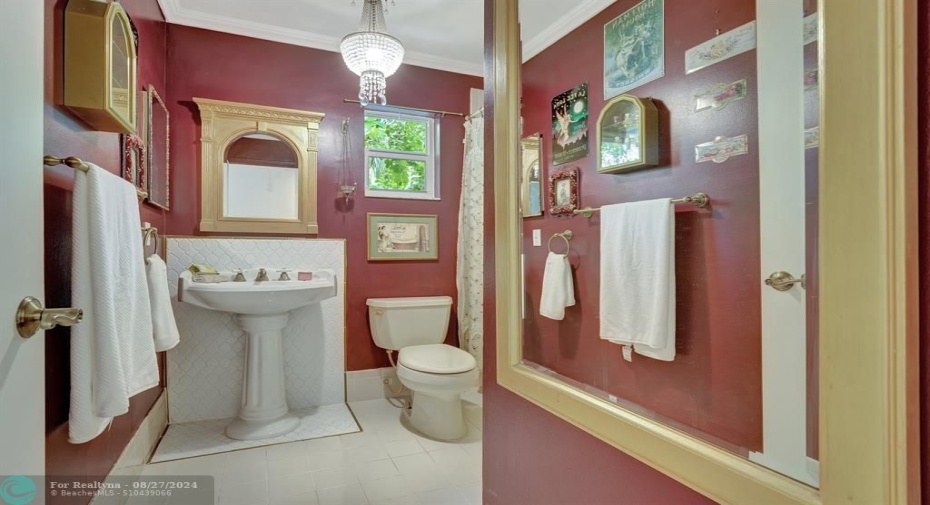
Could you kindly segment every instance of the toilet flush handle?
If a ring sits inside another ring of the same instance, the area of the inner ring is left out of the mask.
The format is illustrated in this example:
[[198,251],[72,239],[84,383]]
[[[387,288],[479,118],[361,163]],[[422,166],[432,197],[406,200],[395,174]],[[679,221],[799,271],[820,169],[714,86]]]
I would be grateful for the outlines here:
[[374,310],[374,315],[383,315],[384,312],[383,309],[377,308],[375,309]]

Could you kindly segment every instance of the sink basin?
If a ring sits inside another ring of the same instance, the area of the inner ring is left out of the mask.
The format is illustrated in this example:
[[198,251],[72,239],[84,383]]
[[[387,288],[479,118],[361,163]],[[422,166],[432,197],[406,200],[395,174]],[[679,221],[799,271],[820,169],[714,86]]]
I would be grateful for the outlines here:
[[226,433],[230,438],[241,440],[255,440],[279,437],[295,429],[301,422],[289,409],[286,401],[283,360],[283,330],[286,326],[290,311],[321,302],[336,295],[336,283],[335,272],[331,270],[313,270],[313,281],[277,281],[281,271],[267,268],[268,281],[255,282],[259,269],[244,270],[245,282],[194,283],[190,272],[182,272],[178,281],[178,300],[201,308],[232,313],[241,327],[248,335],[245,357],[245,374],[239,418],[227,426]]
[[[191,281],[191,272],[183,272],[179,280],[179,300],[202,308],[239,314],[254,315],[268,315],[285,313],[335,296],[336,292],[334,276],[331,271],[321,270],[314,271],[314,279],[310,281],[278,281],[274,280],[259,282],[253,280],[257,273],[257,269],[254,274],[250,271],[245,272],[247,282],[197,283]],[[269,270],[269,278],[275,279],[278,274]]]

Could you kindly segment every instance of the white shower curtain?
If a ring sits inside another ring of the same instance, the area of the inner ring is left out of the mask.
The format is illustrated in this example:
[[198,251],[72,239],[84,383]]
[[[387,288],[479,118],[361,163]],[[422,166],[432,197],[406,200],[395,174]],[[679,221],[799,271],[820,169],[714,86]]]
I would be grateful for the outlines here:
[[474,356],[477,361],[479,373],[483,370],[482,358],[483,340],[483,284],[484,262],[483,256],[484,190],[483,114],[479,113],[465,122],[465,139],[464,160],[459,217],[456,280],[458,293],[457,314],[460,347]]

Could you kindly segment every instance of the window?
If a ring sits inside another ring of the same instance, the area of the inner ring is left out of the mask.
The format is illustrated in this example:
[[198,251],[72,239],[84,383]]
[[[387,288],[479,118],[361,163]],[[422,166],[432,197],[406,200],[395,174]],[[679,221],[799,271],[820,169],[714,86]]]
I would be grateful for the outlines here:
[[439,199],[438,146],[438,123],[433,115],[406,111],[402,112],[388,107],[370,107],[365,111],[365,147],[366,161],[365,196],[372,197],[418,199]]

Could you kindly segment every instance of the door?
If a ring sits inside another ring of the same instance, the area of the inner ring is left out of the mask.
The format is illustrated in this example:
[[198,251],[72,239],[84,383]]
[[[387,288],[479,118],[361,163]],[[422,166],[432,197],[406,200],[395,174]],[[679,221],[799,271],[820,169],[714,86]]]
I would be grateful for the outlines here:
[[[16,331],[15,316],[20,301],[27,296],[43,297],[43,177],[42,152],[43,132],[44,2],[0,0],[0,57],[4,70],[0,85],[0,255],[0,400],[0,503],[44,503],[41,483],[22,477],[45,474],[44,433],[44,334],[40,331],[30,339],[22,339]],[[36,488],[37,497],[32,500],[23,496],[31,486]]]
[[757,0],[757,25],[760,185],[761,283],[770,278],[769,285],[762,284],[762,344],[763,452],[750,454],[750,459],[803,482],[816,486],[818,479],[815,463],[807,457],[808,415],[807,365],[806,288],[801,282],[791,283],[787,275],[800,279],[806,272],[806,220],[804,104],[804,0]]

